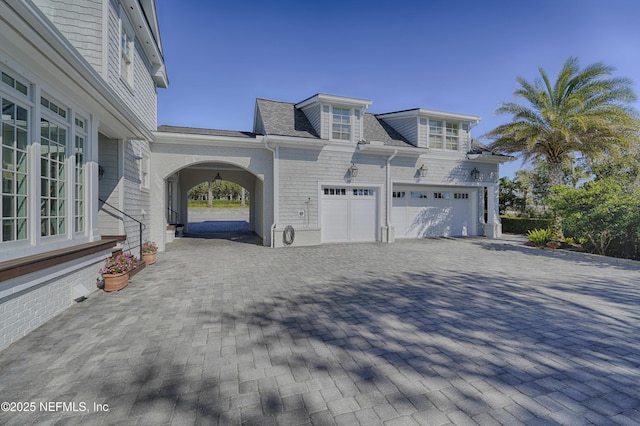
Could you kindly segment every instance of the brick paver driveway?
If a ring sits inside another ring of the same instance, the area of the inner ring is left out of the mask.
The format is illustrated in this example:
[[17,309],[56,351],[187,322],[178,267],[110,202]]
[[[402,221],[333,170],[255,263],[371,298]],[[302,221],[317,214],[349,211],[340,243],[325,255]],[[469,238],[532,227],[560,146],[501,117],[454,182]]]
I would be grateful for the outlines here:
[[[127,288],[116,294],[95,293],[0,354],[0,394],[5,401],[38,403],[35,413],[0,413],[0,424],[46,423],[61,420],[61,424],[241,424],[316,425],[513,424],[636,424],[640,422],[640,269],[637,263],[620,264],[597,259],[556,254],[513,243],[478,238],[401,241],[391,244],[328,245],[309,248],[270,249],[243,241],[182,238],[158,255],[158,263],[138,274]],[[74,405],[39,406],[40,402],[62,402]],[[103,404],[103,412],[95,412],[94,403]]]

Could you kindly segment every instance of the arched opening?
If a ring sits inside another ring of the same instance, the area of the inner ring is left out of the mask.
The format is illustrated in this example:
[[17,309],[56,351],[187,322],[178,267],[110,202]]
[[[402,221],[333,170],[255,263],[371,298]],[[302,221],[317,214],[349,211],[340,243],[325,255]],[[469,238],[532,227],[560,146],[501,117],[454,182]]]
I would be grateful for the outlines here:
[[218,171],[213,179],[201,182],[188,190],[188,236],[212,237],[246,233],[250,231],[250,216],[249,212],[251,201],[250,191],[235,182],[224,180]]
[[263,245],[264,227],[264,210],[263,206],[264,188],[263,181],[256,175],[242,166],[226,162],[208,161],[189,165],[174,172],[165,179],[165,189],[166,221],[168,225],[166,242],[172,242],[174,230],[175,236],[189,238],[217,238],[258,244]]

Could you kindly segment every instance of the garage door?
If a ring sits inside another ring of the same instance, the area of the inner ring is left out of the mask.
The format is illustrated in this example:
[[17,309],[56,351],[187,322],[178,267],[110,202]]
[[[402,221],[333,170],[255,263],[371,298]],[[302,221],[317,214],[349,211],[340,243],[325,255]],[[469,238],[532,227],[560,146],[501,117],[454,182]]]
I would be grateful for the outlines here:
[[378,190],[374,188],[358,187],[324,187],[321,194],[322,202],[322,219],[321,224],[322,242],[376,241],[378,218],[377,200]]
[[404,238],[454,236],[468,236],[472,231],[473,216],[470,190],[456,190],[441,188],[421,188],[417,189],[399,189],[393,192],[391,218],[395,231],[395,237]]

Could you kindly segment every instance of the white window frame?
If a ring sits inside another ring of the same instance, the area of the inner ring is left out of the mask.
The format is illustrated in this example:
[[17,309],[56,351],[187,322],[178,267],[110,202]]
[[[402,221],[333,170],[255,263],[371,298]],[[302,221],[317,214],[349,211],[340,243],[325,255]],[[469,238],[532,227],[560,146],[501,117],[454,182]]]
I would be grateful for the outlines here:
[[453,121],[449,121],[441,119],[427,119],[427,126],[428,132],[427,139],[428,147],[431,149],[449,152],[458,152],[460,149],[460,132],[461,128],[460,123]]
[[351,141],[353,136],[353,110],[349,108],[335,107],[332,106],[331,111],[331,140],[347,141]]
[[[86,163],[87,155],[87,131],[88,121],[77,114],[74,120],[74,139],[73,150],[74,178],[73,207],[74,211],[73,232],[77,234],[84,234],[86,231],[87,215],[87,183]],[[79,152],[78,142],[81,141],[81,151]]]
[[134,80],[133,76],[134,72],[135,46],[135,33],[125,11],[121,6],[120,11],[120,42],[119,46],[120,52],[119,58],[120,62],[120,76],[122,80],[132,87]]
[[[40,194],[40,237],[44,239],[54,239],[62,237],[66,238],[70,231],[72,225],[69,204],[73,199],[72,174],[69,170],[70,160],[70,141],[72,137],[71,126],[69,122],[69,108],[61,107],[59,102],[53,100],[49,95],[42,93],[40,99],[40,127],[42,131],[42,123],[45,121],[65,131],[64,145],[60,144],[60,140],[54,141],[54,144],[64,148],[64,156],[62,160],[47,160],[50,167],[53,162],[64,169],[55,176],[51,176],[51,166],[45,175],[41,168],[39,177],[41,189],[43,177],[47,177],[50,186],[53,180],[57,185],[57,194]],[[43,159],[42,154],[42,143],[46,137],[40,132],[41,150],[38,156],[42,164]],[[51,214],[52,204],[55,199],[57,212],[55,216]],[[51,232],[52,219],[56,218],[56,232]],[[45,210],[43,215],[42,206],[43,201]],[[48,231],[43,230],[43,226],[47,227]],[[62,191],[59,185],[64,186]],[[47,205],[45,198],[49,201]],[[62,220],[62,227],[59,225]],[[47,140],[52,141],[47,136]]]
[[[32,215],[30,209],[32,192],[30,175],[32,166],[29,156],[31,151],[31,141],[33,114],[33,104],[29,98],[31,91],[31,85],[19,78],[4,70],[0,70],[0,197],[0,243],[15,245],[21,245],[28,244],[32,235],[31,227]],[[8,144],[4,140],[3,131],[5,118],[3,114],[5,102],[13,104],[14,119],[7,125],[13,129],[12,139],[15,135],[17,139]],[[26,115],[26,125],[17,125],[19,107]],[[11,236],[5,240],[4,227],[11,224]],[[19,147],[17,137],[20,132],[24,133],[23,142]],[[6,156],[11,155],[11,161],[5,163]],[[5,193],[5,186],[8,182],[11,186]],[[5,212],[11,213],[5,216]]]
[[150,190],[150,178],[149,174],[150,160],[146,154],[142,153],[139,157],[139,171],[140,189],[147,191]]

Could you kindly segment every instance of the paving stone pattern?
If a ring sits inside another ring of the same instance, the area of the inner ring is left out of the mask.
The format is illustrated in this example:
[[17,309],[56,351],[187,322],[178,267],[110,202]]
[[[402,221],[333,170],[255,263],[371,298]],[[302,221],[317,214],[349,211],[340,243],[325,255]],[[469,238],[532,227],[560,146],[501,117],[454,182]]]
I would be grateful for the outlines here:
[[[184,238],[174,241],[156,263],[135,276],[128,287],[115,294],[97,292],[0,353],[0,399],[17,402],[71,402],[87,404],[87,412],[57,412],[0,413],[0,424],[72,424],[367,425],[395,425],[640,424],[640,265],[528,248],[518,241],[475,238],[407,240],[389,244],[374,243],[325,245],[320,247],[268,249],[246,235],[229,239]],[[93,403],[108,404],[108,412],[93,412]]]

